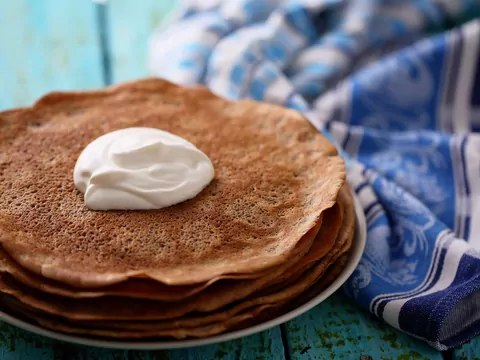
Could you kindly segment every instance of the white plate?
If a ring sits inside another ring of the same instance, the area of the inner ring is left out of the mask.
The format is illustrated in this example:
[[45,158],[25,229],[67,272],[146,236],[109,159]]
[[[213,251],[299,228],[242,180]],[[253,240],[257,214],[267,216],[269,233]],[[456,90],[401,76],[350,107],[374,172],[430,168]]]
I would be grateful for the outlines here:
[[26,322],[6,313],[0,311],[0,319],[22,329],[47,337],[72,343],[105,348],[147,350],[153,350],[183,348],[205,345],[227,341],[254,334],[276,326],[286,322],[308,311],[325,300],[338,289],[339,289],[353,272],[358,264],[363,253],[366,241],[366,225],[363,211],[357,198],[355,198],[356,226],[355,238],[353,244],[350,257],[344,269],[334,282],[314,298],[295,309],[276,318],[248,328],[202,339],[185,340],[165,341],[146,341],[142,342],[101,340],[78,336],[69,335],[45,329],[41,327]]

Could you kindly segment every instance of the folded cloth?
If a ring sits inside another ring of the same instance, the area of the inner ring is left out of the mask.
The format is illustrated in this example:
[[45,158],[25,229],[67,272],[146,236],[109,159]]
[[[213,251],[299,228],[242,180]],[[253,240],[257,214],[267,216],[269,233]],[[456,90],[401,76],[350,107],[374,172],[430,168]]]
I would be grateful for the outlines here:
[[423,340],[440,350],[456,347],[480,333],[480,177],[480,138],[475,132],[480,129],[480,21],[474,20],[480,10],[480,0],[295,0],[188,1],[171,24],[152,36],[149,62],[153,74],[181,84],[204,84],[217,94],[232,99],[249,98],[280,104],[301,111],[319,130],[331,137],[347,160],[349,181],[362,203],[368,224],[367,246],[361,262],[344,287],[345,292],[361,306],[396,328]]

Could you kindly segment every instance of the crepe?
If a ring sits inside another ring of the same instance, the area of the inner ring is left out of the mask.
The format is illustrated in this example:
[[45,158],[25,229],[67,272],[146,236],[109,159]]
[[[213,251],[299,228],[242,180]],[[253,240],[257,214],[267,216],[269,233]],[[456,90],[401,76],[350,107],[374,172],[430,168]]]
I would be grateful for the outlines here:
[[[179,301],[193,296],[206,289],[216,281],[222,281],[222,285],[227,286],[232,283],[232,279],[246,279],[264,276],[269,276],[268,271],[255,274],[233,274],[226,280],[216,278],[203,284],[186,286],[168,286],[158,282],[144,279],[133,279],[106,287],[97,289],[84,289],[71,287],[39,276],[23,268],[12,259],[0,248],[0,272],[9,273],[17,280],[25,285],[47,293],[73,298],[92,298],[106,296],[115,296],[150,299],[166,301]],[[326,211],[324,216],[325,220],[310,249],[307,256],[301,259],[303,263],[317,260],[324,256],[332,246],[342,222],[343,214],[338,204]],[[281,282],[281,277],[276,281]],[[293,259],[299,257],[294,255]],[[298,254],[300,249],[296,249]]]
[[[318,223],[323,212],[332,207],[345,178],[344,164],[333,145],[296,111],[251,101],[232,102],[219,98],[203,87],[189,88],[181,87],[160,79],[145,79],[96,91],[72,93],[52,93],[39,100],[33,107],[0,113],[0,243],[9,256],[29,271],[71,286],[89,288],[102,287],[135,278],[148,278],[169,285],[188,285],[204,283],[221,276],[227,277],[231,274],[253,274],[288,263],[304,235]],[[154,127],[171,132],[193,143],[211,159],[215,169],[215,178],[198,196],[185,202],[160,210],[95,212],[85,208],[82,195],[74,188],[72,173],[77,158],[85,146],[98,137],[110,131],[134,126]]]
[[47,312],[77,319],[89,320],[116,319],[132,320],[143,319],[165,319],[174,318],[195,311],[212,311],[240,299],[244,298],[267,285],[288,269],[288,267],[273,269],[267,276],[251,280],[244,280],[233,283],[227,287],[217,282],[210,287],[208,292],[203,292],[192,298],[174,303],[163,303],[160,307],[158,301],[113,297],[105,297],[93,299],[85,299],[81,301],[47,294],[25,286],[8,275],[0,274],[0,292],[15,296],[31,306]]
[[267,309],[256,316],[245,320],[233,326],[229,330],[237,330],[242,329],[266,322],[291,311],[295,309],[309,301],[326,289],[340,274],[342,272],[348,261],[348,252],[339,257],[337,261],[331,265],[315,284],[314,284],[306,291],[289,301],[286,301]]
[[281,310],[285,313],[298,307],[304,304],[312,299],[318,295],[334,282],[334,280],[341,274],[345,267],[348,262],[349,253],[347,252],[340,256],[335,262],[330,265],[325,273],[314,285],[297,297],[292,301],[285,304]]
[[256,316],[264,310],[273,307],[269,304],[260,306],[233,317],[224,322],[207,325],[202,327],[181,329],[157,330],[147,332],[139,331],[125,331],[102,329],[81,328],[73,326],[58,319],[35,312],[21,304],[18,303],[14,298],[6,299],[2,296],[4,304],[11,305],[6,308],[18,316],[37,323],[45,328],[60,332],[74,334],[108,338],[127,339],[138,339],[147,340],[153,338],[170,338],[183,339],[189,337],[198,338],[212,336],[226,331],[230,328]]
[[[252,325],[260,320],[265,321],[278,314],[278,309],[285,309],[286,305],[299,296],[312,293],[306,289],[313,289],[317,292],[320,287],[324,288],[338,273],[343,268],[346,258],[342,255],[351,247],[352,231],[344,231],[339,234],[338,242],[343,244],[338,250],[328,254],[334,254],[318,262],[297,281],[284,289],[274,293],[254,297],[216,314],[206,314],[202,317],[194,318],[183,318],[168,322],[74,322],[63,319],[58,316],[51,316],[25,305],[12,297],[2,300],[11,305],[32,320],[50,329],[68,333],[114,338],[140,339],[158,337],[170,337],[181,339],[188,337],[202,337],[215,335],[244,324]],[[328,270],[326,277],[321,276]],[[331,263],[325,259],[331,260]]]
[[[303,263],[304,267],[299,267],[295,265],[296,270],[290,269],[287,275],[276,279],[272,285],[255,293],[250,297],[239,302],[234,303],[218,310],[212,313],[201,313],[163,321],[107,321],[103,320],[97,321],[77,321],[74,323],[84,325],[88,324],[91,327],[107,328],[130,329],[155,329],[159,330],[164,329],[184,327],[196,327],[227,320],[233,316],[255,306],[265,305],[265,303],[279,303],[291,298],[295,297],[309,286],[308,284],[298,290],[297,286],[302,280],[304,274],[312,267],[317,267],[319,275],[330,266],[331,257],[327,257],[327,261],[322,260],[323,256],[317,258],[310,257],[309,260]],[[343,234],[338,232],[341,222],[342,217],[340,212],[336,212],[330,211],[325,214],[325,222],[331,220],[331,226],[323,226],[316,239],[316,242],[327,242],[333,244],[335,242],[342,243],[342,250],[350,246],[344,247],[347,240]],[[329,214],[336,215],[328,217]],[[314,245],[310,251],[314,250]],[[334,247],[330,245],[330,250]],[[277,294],[275,298],[272,294]],[[327,238],[332,237],[331,241]],[[341,209],[336,206],[335,209]],[[281,282],[280,286],[276,285]]]
[[103,320],[110,319],[115,320],[166,319],[175,318],[196,311],[206,312],[215,310],[221,307],[246,297],[277,279],[289,267],[272,270],[269,275],[257,279],[237,281],[226,287],[218,282],[209,287],[208,291],[202,292],[195,297],[174,303],[160,303],[156,301],[114,297],[106,297],[91,299],[81,299],[83,301],[46,294],[23,285],[8,275],[0,274],[0,291],[14,296],[30,306],[49,313],[80,320]]
[[298,296],[288,301],[281,303],[276,306],[269,309],[254,317],[245,320],[232,326],[231,330],[237,330],[256,325],[270,320],[287,313],[297,308],[321,293],[338,277],[345,267],[348,261],[349,252],[354,238],[355,215],[353,205],[353,199],[348,186],[344,186],[342,197],[346,204],[347,211],[343,212],[346,217],[345,226],[340,231],[339,237],[344,239],[344,241],[340,240],[338,242],[342,246],[336,246],[337,250],[333,249],[329,255],[329,264],[326,268],[326,273],[320,276],[318,280],[307,290],[303,292]]
[[[276,293],[254,298],[239,304],[235,307],[223,313],[212,322],[208,321],[213,318],[207,315],[208,324],[203,323],[201,318],[191,321],[187,324],[180,318],[176,324],[168,326],[161,323],[123,323],[119,322],[113,325],[114,329],[107,326],[112,327],[112,323],[100,323],[96,324],[88,323],[81,324],[69,322],[57,317],[53,317],[16,302],[17,306],[24,309],[23,313],[45,327],[55,330],[69,333],[119,338],[136,338],[169,337],[180,339],[188,337],[202,337],[214,335],[222,332],[261,313],[266,309],[280,307],[306,290],[320,278],[328,267],[328,263],[320,261],[294,284]],[[8,300],[15,303],[14,299]]]
[[[23,268],[0,248],[0,272],[11,274],[15,279],[25,285],[47,293],[72,298],[93,298],[105,296],[115,296],[168,301],[179,301],[193,296],[204,290],[217,281],[221,281],[223,286],[228,286],[236,280],[258,278],[264,276],[269,276],[269,271],[250,274],[231,274],[226,279],[218,277],[204,283],[184,286],[170,286],[154,281],[146,279],[132,279],[116,284],[102,288],[87,289],[81,288],[76,288],[42,277]],[[326,210],[326,223],[315,237],[318,241],[313,241],[313,234],[318,226],[311,230],[302,242],[314,244],[311,249],[301,246],[296,249],[291,259],[297,259],[307,251],[316,253],[318,258],[323,257],[322,252],[326,253],[333,245],[336,233],[341,224],[341,213],[336,204],[332,209]]]
[[[343,212],[341,231],[338,235],[331,248],[325,256],[321,246],[312,246],[311,252],[284,269],[277,269],[268,275],[257,279],[239,281],[226,288],[219,283],[213,284],[207,291],[199,293],[196,297],[175,303],[162,303],[157,301],[139,300],[124,298],[108,298],[86,299],[80,301],[42,293],[21,284],[8,275],[0,275],[0,291],[15,297],[25,304],[37,310],[75,320],[161,320],[174,319],[193,312],[212,312],[236,301],[241,300],[271,285],[278,284],[282,279],[282,275],[287,279],[299,271],[305,271],[315,261],[321,260],[325,268],[339,256],[350,248],[354,225],[353,201],[348,189],[345,185],[340,191],[337,205]],[[316,258],[311,256],[312,250],[321,257]],[[325,234],[325,243],[331,243]],[[332,232],[331,236],[335,238],[337,234]],[[329,223],[334,224],[333,220]]]
[[[126,281],[101,288],[85,289],[87,288],[77,288],[43,277],[23,268],[17,263],[0,247],[0,272],[7,273],[11,275],[20,282],[25,285],[47,293],[73,298],[92,298],[106,296],[115,296],[150,299],[168,301],[177,301],[186,299],[204,290],[214,283],[223,280],[222,285],[228,286],[234,280],[250,279],[259,278],[263,276],[270,276],[272,269],[263,272],[243,274],[232,274],[216,277],[207,282],[193,285],[175,286],[169,286],[159,282],[148,279],[130,279]],[[290,261],[294,261],[299,259],[309,250],[317,234],[316,233],[320,227],[321,222],[313,228],[301,239],[292,253]],[[284,269],[286,265],[282,265],[276,268]]]

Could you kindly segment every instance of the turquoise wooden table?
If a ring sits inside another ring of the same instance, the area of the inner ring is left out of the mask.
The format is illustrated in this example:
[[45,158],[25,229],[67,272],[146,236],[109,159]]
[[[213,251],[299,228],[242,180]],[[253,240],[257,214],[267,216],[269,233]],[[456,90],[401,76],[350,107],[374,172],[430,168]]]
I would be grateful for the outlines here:
[[[0,0],[0,110],[31,104],[37,98],[48,91],[56,90],[92,89],[115,83],[148,75],[146,67],[146,50],[148,37],[173,6],[173,1],[141,0],[113,0],[107,5],[95,4],[87,0]],[[0,322],[0,360],[79,359],[200,359],[204,360],[219,359],[299,359],[428,359],[435,360],[444,358],[475,359],[480,350],[480,341],[474,341],[455,351],[442,354],[420,342],[380,322],[369,314],[359,309],[341,294],[337,293],[321,305],[304,315],[283,325],[250,337],[210,346],[172,351],[152,351],[148,352],[111,350],[77,346],[34,335]]]

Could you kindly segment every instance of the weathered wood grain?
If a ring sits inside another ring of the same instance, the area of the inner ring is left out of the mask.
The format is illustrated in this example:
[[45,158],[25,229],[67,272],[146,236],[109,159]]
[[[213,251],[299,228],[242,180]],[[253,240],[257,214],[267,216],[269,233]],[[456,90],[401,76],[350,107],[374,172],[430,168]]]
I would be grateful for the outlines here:
[[[110,1],[105,8],[108,38],[103,55],[100,45],[100,30],[95,6],[88,0],[0,0],[0,79],[0,109],[31,104],[37,98],[46,92],[54,90],[89,89],[103,86],[102,58],[109,59],[114,83],[148,75],[146,63],[148,38],[174,5],[175,0],[144,0],[140,1],[122,0]],[[367,313],[361,311],[341,295],[335,295],[319,307],[285,325],[289,356],[293,359],[361,359],[401,359],[442,359],[441,354],[422,343],[385,325]],[[0,322],[0,360],[85,359],[129,359],[134,360],[175,359],[223,360],[244,359],[280,360],[285,359],[280,327],[245,338],[215,345],[182,350],[145,352],[101,349],[67,344],[35,335]],[[480,340],[476,339],[455,352],[456,359],[480,359]]]
[[148,41],[154,30],[165,18],[172,9],[177,1],[175,0],[164,0],[160,1],[154,0],[133,1],[129,0],[115,0],[108,3],[107,8],[108,30],[110,41],[112,74],[114,83],[146,76],[148,75],[147,62],[147,51]]
[[135,360],[232,360],[240,359],[255,360],[284,360],[284,350],[279,327],[248,337],[228,342],[207,346],[187,349],[164,351],[134,351],[105,349],[75,345],[53,340],[23,331],[0,321],[0,360],[49,360],[53,359],[60,360],[88,360],[92,359],[111,360],[118,360],[122,359]]
[[427,345],[400,332],[381,322],[371,315],[361,310],[348,299],[337,293],[309,312],[291,321],[285,325],[288,335],[288,347],[292,359],[304,360],[311,359],[360,359],[363,355],[365,360],[371,358],[376,360],[385,359],[415,359],[442,360],[442,354]]
[[454,356],[453,358],[457,360],[480,360],[480,337],[473,338],[470,342],[465,344],[460,348],[454,351]]
[[0,110],[20,106],[29,105],[44,93],[54,90],[88,89],[102,86],[102,72],[95,17],[94,6],[91,1],[79,0],[60,1],[56,0],[1,0],[0,5]]

